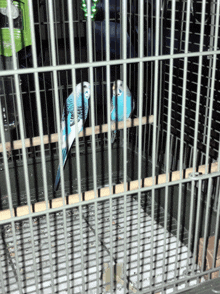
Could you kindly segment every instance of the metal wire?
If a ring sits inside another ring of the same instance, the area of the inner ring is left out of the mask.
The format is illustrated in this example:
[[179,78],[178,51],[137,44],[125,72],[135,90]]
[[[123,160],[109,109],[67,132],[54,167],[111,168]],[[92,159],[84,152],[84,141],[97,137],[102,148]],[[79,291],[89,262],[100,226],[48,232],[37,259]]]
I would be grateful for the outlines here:
[[[156,155],[154,151],[155,150],[156,150],[157,143],[156,139],[157,125],[157,110],[158,104],[157,100],[158,90],[158,73],[159,67],[158,60],[155,60],[154,69],[154,104],[153,108],[155,121],[153,127],[153,134],[152,155],[152,175],[153,179],[155,179],[156,171]],[[156,2],[156,22],[155,43],[155,57],[160,55],[159,54],[159,29],[160,5],[160,1],[158,0]],[[151,233],[152,237],[151,242],[151,249],[150,254],[151,258],[150,267],[150,280],[152,280],[153,276],[153,248],[154,232],[154,228],[153,223],[152,221],[151,229]],[[152,198],[151,207],[155,207],[155,190],[153,187],[152,192]],[[154,209],[152,209],[151,212],[151,218],[153,221],[155,217],[154,214]],[[155,184],[155,180],[153,180],[153,184]]]
[[[169,62],[169,95],[168,100],[169,98],[168,105],[168,118],[167,131],[166,152],[166,179],[167,183],[169,180],[170,162],[169,164],[170,156],[170,144],[171,124],[171,120],[172,114],[171,116],[172,109],[171,104],[172,106],[172,97],[173,77],[173,59],[171,58]],[[171,28],[171,38],[170,55],[174,55],[174,42],[175,22],[175,1],[172,1],[172,7]],[[168,203],[168,188],[166,185],[165,190],[165,204],[164,225],[164,229],[165,227],[164,236],[164,241],[167,238],[167,231]],[[163,288],[165,285],[165,280],[167,279],[165,275],[165,267],[166,249],[167,245],[165,241],[164,242],[164,246],[163,263]]]
[[[111,111],[110,90],[110,66],[108,65],[106,66],[107,86],[106,88],[107,92],[107,112],[108,134],[108,169],[109,185],[109,189],[110,193],[113,193],[112,186],[112,160],[111,139]],[[105,8],[105,18],[106,26],[105,24],[106,32],[106,61],[110,61],[110,40],[109,19],[109,10]],[[110,239],[110,290],[111,294],[113,294],[114,289],[113,284],[114,278],[113,280],[114,275],[113,258],[113,242],[111,237]],[[110,234],[112,237],[113,227],[112,229],[113,218],[111,213],[110,215],[110,220],[109,218],[110,226]],[[110,207],[113,207],[113,203],[112,198],[110,198],[109,203]],[[109,7],[109,0],[105,0],[105,7]]]
[[[123,146],[124,144],[123,153],[123,171],[124,187],[124,191],[128,190],[127,189],[127,184],[126,186],[127,178],[127,142],[126,121],[126,110],[127,102],[126,104],[127,90],[127,65],[123,63],[123,72],[124,94],[124,99],[123,104],[124,102],[123,113],[124,126],[123,133]],[[121,9],[122,13],[121,15],[122,19],[121,24],[120,30],[121,28],[122,41],[121,39],[122,46],[121,46],[123,59],[126,59],[127,55],[127,22],[126,23],[127,17],[127,1],[123,0],[121,5]],[[124,248],[123,269],[123,274],[127,281],[127,231],[127,227],[125,224],[124,229]],[[128,196],[124,195],[124,211],[123,213],[124,219],[125,222],[127,218],[127,197]],[[124,283],[124,291],[126,294],[127,283],[128,282]],[[117,113],[117,109],[116,107],[116,111]],[[117,101],[116,104],[118,105]],[[123,28],[123,33],[122,31]]]
[[[54,28],[53,23],[54,25],[53,10],[53,5],[52,1],[49,1],[49,8],[50,30],[51,39],[52,57],[52,62],[53,66],[56,66],[57,62],[56,63],[55,48],[55,39]],[[54,70],[53,73],[54,84],[55,94],[55,100],[56,110],[57,124],[58,134],[59,138],[61,138],[61,134],[60,127],[59,127],[61,124],[59,108],[58,91],[58,87],[57,74]],[[65,252],[67,263],[67,267],[66,271],[67,275],[67,281],[68,293],[71,293],[70,290],[69,270],[68,255],[67,240],[66,219],[66,212],[64,208],[63,210],[64,231],[65,245]],[[63,165],[62,154],[62,149],[61,140],[58,141],[59,149],[59,164],[60,168],[61,186],[62,196],[63,200],[63,204],[65,204],[65,200],[64,179]],[[52,275],[51,280],[52,290],[54,293],[54,280]],[[48,232],[49,230],[49,214],[47,214],[47,220]],[[49,246],[51,245],[51,241],[49,236]],[[53,270],[51,263],[51,274]],[[52,257],[50,251],[50,258]]]
[[[140,58],[139,57],[130,59],[121,59],[106,61],[98,61],[95,63],[90,63],[89,66],[92,67],[100,67],[108,65],[128,64],[132,64],[137,63],[141,61],[145,62],[149,61],[168,60],[171,58],[178,59],[180,59],[186,57],[198,57],[198,52],[190,52],[188,53],[179,53],[172,56],[168,54],[169,55],[159,55],[151,56]],[[39,67],[35,69],[33,67],[32,72],[47,72],[56,71],[69,70],[73,68],[78,69],[88,68],[88,63],[82,63],[78,64],[78,63],[73,66],[73,65],[66,64],[68,65],[63,65],[49,66]],[[0,72],[0,76],[14,75],[15,73],[20,74],[25,74],[29,73],[30,69],[18,69],[14,70],[7,70],[7,72],[3,71]],[[199,53],[200,57],[207,56],[214,54],[220,54],[220,50],[211,50],[209,51],[203,51]]]
[[[138,172],[139,190],[141,187],[141,182],[142,174],[141,176],[142,164],[141,160],[142,158],[142,127],[140,123],[142,118],[143,108],[143,80],[144,82],[143,73],[144,68],[143,66],[143,62],[140,62],[139,67],[139,82],[138,86],[139,108],[139,127],[138,134],[139,138],[138,145]],[[143,41],[144,31],[144,6],[142,1],[139,1],[139,33],[140,31],[139,38],[139,57],[143,57],[144,54],[143,49],[144,39]],[[138,196],[138,241],[137,262],[137,275],[139,278],[140,272],[140,267],[141,269],[140,262],[140,225],[141,203],[141,194],[139,191]],[[140,287],[140,283],[138,279],[137,285],[137,289],[141,288]]]

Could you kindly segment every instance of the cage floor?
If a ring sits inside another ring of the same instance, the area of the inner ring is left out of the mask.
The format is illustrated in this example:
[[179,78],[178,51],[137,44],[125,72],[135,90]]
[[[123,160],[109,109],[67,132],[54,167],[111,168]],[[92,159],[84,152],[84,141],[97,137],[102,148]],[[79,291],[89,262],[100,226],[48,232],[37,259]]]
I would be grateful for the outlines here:
[[[110,279],[110,246],[112,241],[112,253],[115,272],[114,276],[112,293],[137,293],[138,261],[138,204],[134,196],[127,196],[126,221],[124,221],[124,197],[112,199],[112,210],[108,199],[97,203],[98,241],[96,245],[95,210],[95,203],[82,206],[82,241],[80,237],[80,228],[79,207],[66,210],[66,221],[69,274],[67,272],[67,263],[65,253],[65,244],[63,212],[49,215],[48,229],[46,216],[32,219],[34,242],[34,256],[31,248],[31,227],[28,220],[15,223],[16,241],[16,249],[13,243],[12,225],[5,225],[2,229],[0,244],[0,259],[3,272],[2,280],[4,285],[0,286],[0,293],[19,293],[17,281],[21,282],[22,293],[36,293],[36,284],[40,293],[67,293],[67,274],[69,279],[70,293],[110,293],[111,288]],[[150,282],[155,286],[160,286],[164,278],[169,284],[174,278],[179,280],[178,289],[184,289],[186,284],[180,281],[191,271],[193,266],[191,254],[186,246],[176,238],[176,222],[173,218],[172,224],[168,224],[171,232],[165,231],[161,224],[164,219],[164,210],[155,204],[154,211],[156,221],[151,219],[151,198],[145,194],[144,199],[145,209],[141,208],[140,223],[140,239],[139,290],[147,293]],[[126,270],[126,277],[123,273],[125,246],[124,231],[125,224],[127,233]],[[110,231],[110,212],[112,212],[112,235]],[[186,244],[187,238],[187,231],[184,230],[183,238]],[[199,280],[193,279],[189,285],[196,285]],[[37,280],[35,280],[34,257],[36,261],[36,268]],[[171,293],[175,290],[171,287],[164,293]],[[83,243],[83,257],[81,253],[81,243]],[[49,251],[52,257],[52,264],[50,264]],[[123,283],[127,283],[127,290],[124,289]],[[19,258],[16,264],[15,254]],[[153,247],[151,250],[151,242],[153,238]],[[48,242],[50,235],[51,248]],[[51,267],[54,271],[51,276]],[[81,288],[84,282],[85,289]],[[153,226],[153,237],[151,232]],[[99,285],[97,292],[97,281]],[[168,218],[168,223],[172,219]],[[152,269],[150,265],[152,259]],[[98,260],[96,258],[98,251]]]

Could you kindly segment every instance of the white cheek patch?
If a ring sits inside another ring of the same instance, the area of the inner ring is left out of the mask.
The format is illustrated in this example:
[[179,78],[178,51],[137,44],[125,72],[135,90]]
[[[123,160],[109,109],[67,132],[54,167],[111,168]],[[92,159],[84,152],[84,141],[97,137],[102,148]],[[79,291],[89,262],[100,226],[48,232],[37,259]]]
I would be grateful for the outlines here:
[[84,93],[85,98],[88,99],[89,99],[90,95],[90,92],[88,90],[87,93]]
[[[119,89],[118,87],[117,92],[117,96],[121,96],[123,92],[122,89],[120,94]],[[113,96],[116,96],[116,91],[114,89],[113,92]]]
[[122,89],[120,93],[118,89],[118,96],[121,96],[123,92],[122,93]]

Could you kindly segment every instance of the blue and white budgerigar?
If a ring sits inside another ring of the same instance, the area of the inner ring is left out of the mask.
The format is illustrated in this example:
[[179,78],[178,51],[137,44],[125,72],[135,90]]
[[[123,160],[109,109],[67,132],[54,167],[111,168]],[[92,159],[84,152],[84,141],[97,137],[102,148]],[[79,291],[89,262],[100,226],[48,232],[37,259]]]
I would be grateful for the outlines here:
[[[124,120],[124,100],[125,86],[126,86],[126,119],[128,119],[131,115],[131,114],[134,109],[134,101],[133,101],[131,93],[129,89],[121,80],[117,80],[117,86],[116,86],[114,81],[112,89],[113,89],[112,105],[111,106],[111,122],[119,122]],[[113,144],[116,136],[116,130],[112,133],[112,137],[111,141]]]
[[[74,93],[71,93],[67,99],[65,105],[62,116],[61,126],[62,132],[62,149],[63,165],[64,167],[67,157],[68,153],[75,139],[76,135],[76,128],[74,114]],[[87,82],[83,82],[83,84],[79,83],[76,87],[76,93],[77,97],[76,98],[77,106],[78,128],[78,133],[83,130],[83,124],[87,117],[89,108],[90,88],[90,84]],[[56,177],[54,189],[56,191],[58,187],[60,179],[60,167],[59,165]],[[81,94],[83,90],[83,95]]]

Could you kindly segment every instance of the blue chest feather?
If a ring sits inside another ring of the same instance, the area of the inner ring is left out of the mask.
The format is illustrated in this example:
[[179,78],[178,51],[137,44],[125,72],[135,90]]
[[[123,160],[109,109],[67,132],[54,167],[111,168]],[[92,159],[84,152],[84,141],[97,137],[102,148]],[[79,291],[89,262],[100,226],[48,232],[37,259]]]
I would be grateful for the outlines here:
[[[65,108],[63,113],[62,120],[62,121],[66,123],[66,125],[64,129],[63,130],[63,135],[66,135],[66,127],[67,125],[67,134],[69,135],[71,131],[71,126],[75,125],[74,110],[74,98],[72,94],[67,98],[66,103],[66,110]],[[77,98],[77,111],[78,121],[84,118],[85,119],[87,118],[88,112],[88,101],[85,97],[80,94]],[[81,131],[80,129],[79,132]],[[84,111],[84,115],[83,113]],[[66,118],[67,116],[67,120]]]
[[[123,121],[124,117],[124,93],[122,93],[119,97],[113,96],[112,102],[113,104],[113,110],[111,114],[111,120],[114,121]],[[126,119],[129,118],[129,117],[131,113],[133,104],[131,96],[127,96],[126,99]]]

